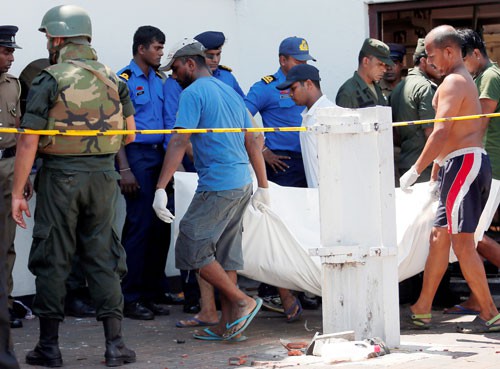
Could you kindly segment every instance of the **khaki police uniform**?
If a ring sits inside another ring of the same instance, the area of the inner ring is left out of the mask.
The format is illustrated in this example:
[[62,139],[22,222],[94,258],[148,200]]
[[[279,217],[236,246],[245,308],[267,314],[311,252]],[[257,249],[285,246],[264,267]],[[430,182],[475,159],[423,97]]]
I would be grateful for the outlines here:
[[[16,256],[14,248],[14,242],[16,225],[13,219],[10,206],[14,167],[16,142],[15,134],[11,133],[0,133],[0,171],[1,195],[4,200],[0,212],[0,217],[2,224],[1,243],[2,253],[7,252],[7,257],[5,271],[7,275],[7,291],[10,296],[13,288],[12,272]],[[20,87],[18,79],[11,75],[5,73],[0,75],[0,128],[14,128],[20,113]],[[13,300],[9,298],[9,308],[12,308]]]

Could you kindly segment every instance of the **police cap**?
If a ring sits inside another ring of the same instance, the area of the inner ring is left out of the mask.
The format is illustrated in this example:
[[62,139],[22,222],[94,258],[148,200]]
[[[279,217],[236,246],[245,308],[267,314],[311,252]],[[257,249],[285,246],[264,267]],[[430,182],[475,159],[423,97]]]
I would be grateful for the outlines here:
[[18,31],[18,27],[17,26],[9,25],[3,25],[1,26],[0,27],[0,46],[11,48],[16,48],[20,49],[21,47],[15,43],[15,35]]
[[297,60],[302,61],[306,61],[310,60],[317,61],[309,53],[309,47],[307,42],[304,38],[296,37],[288,37],[282,41],[279,47],[279,55],[290,56]]
[[393,61],[397,61],[402,62],[406,53],[406,48],[404,45],[395,43],[387,43],[390,49],[390,56]]

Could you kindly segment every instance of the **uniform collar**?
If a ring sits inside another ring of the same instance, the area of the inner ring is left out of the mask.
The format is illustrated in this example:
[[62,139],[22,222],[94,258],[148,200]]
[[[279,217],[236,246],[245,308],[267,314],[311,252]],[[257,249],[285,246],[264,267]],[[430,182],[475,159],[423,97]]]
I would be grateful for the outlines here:
[[[144,76],[146,79],[146,77],[142,70],[135,61],[136,60],[132,59],[130,64],[130,68],[135,76]],[[150,66],[148,67],[149,71],[149,76],[153,75],[157,75],[156,74],[155,70],[151,67]]]

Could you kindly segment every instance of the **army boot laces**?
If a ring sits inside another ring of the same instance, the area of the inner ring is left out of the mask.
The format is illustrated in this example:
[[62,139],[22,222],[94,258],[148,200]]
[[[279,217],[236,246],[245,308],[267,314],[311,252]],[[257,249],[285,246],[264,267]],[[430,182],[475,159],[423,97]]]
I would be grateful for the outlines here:
[[105,318],[103,321],[106,341],[105,364],[109,367],[114,367],[121,366],[128,363],[132,363],[136,361],[136,355],[134,351],[126,347],[121,334],[121,320],[114,318]]
[[59,320],[40,318],[40,336],[39,341],[33,350],[26,355],[26,364],[48,367],[61,367],[63,364],[61,353],[58,344],[58,336]]

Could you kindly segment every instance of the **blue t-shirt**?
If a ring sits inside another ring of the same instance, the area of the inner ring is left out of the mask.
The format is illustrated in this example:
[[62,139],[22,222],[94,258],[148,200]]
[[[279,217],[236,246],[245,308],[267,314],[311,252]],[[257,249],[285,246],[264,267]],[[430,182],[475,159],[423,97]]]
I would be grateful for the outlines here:
[[[120,70],[117,74],[121,79],[127,83],[129,89],[130,97],[136,112],[134,116],[137,130],[148,129],[164,129],[164,109],[163,80],[160,74],[150,67],[147,78],[133,59],[129,65]],[[136,136],[135,143],[152,144],[162,144],[164,140],[164,134],[142,134]]]
[[[274,75],[265,77],[251,87],[245,99],[246,106],[252,115],[260,113],[264,127],[300,127],[302,123],[302,118],[301,114],[304,109],[304,106],[297,106],[290,96],[290,89],[280,91],[275,87],[286,80],[286,76],[282,73],[281,68]],[[284,150],[301,153],[299,132],[272,132],[265,135],[265,143],[268,148],[272,150]]]
[[[190,129],[199,128],[248,128],[252,127],[251,121],[243,100],[231,87],[213,77],[200,77],[183,91],[180,97],[179,106],[175,127]],[[197,192],[206,191],[219,191],[240,188],[251,182],[250,172],[248,167],[249,161],[245,146],[244,133],[207,133],[199,134],[191,134],[195,166],[199,177]]]

